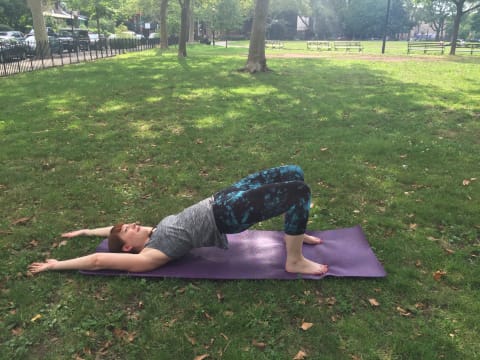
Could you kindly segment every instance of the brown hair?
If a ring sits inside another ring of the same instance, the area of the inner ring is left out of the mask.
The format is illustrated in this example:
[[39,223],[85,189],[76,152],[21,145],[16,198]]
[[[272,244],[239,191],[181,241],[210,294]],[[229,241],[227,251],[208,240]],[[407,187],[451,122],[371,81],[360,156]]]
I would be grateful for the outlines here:
[[124,242],[120,237],[120,233],[123,225],[125,225],[123,223],[119,223],[115,225],[114,225],[110,231],[110,233],[108,236],[108,247],[110,252],[116,252],[114,253],[123,252],[122,248],[125,243]]

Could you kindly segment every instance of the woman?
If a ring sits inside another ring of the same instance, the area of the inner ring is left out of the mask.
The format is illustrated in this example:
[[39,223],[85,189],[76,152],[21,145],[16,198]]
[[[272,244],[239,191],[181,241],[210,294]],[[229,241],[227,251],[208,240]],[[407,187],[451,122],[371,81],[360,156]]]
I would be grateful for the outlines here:
[[265,170],[248,176],[229,187],[175,215],[167,216],[155,228],[134,224],[120,224],[103,228],[78,230],[66,233],[61,236],[69,238],[82,235],[108,237],[110,253],[97,253],[73,259],[60,261],[52,259],[42,263],[32,263],[28,269],[34,274],[49,270],[94,270],[107,269],[140,272],[150,271],[186,254],[193,248],[209,246],[215,246],[225,249],[229,248],[226,234],[237,233],[246,230],[254,224],[281,214],[285,215],[284,230],[287,256],[285,266],[286,272],[319,275],[328,272],[328,267],[304,258],[302,251],[303,242],[314,245],[322,242],[318,238],[305,234],[310,205],[310,189],[304,181],[304,174],[301,168],[295,165],[288,165]]

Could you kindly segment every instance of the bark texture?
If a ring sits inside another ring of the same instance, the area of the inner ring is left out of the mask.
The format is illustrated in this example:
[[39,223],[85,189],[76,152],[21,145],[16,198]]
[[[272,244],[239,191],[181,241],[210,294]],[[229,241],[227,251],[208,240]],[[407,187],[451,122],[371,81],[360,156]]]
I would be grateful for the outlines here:
[[251,73],[268,71],[267,62],[265,54],[266,23],[268,12],[269,0],[256,0],[254,18],[252,26],[247,64],[243,70]]

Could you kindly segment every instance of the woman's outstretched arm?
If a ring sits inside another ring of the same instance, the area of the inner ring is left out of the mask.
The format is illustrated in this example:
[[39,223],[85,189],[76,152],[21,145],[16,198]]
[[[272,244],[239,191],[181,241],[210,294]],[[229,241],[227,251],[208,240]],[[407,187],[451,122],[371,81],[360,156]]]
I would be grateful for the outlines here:
[[29,267],[29,271],[34,274],[46,271],[77,270],[101,270],[103,269],[118,270],[133,272],[143,272],[152,270],[165,264],[172,260],[162,252],[154,249],[144,249],[140,254],[122,253],[96,253],[81,257],[61,261],[53,259],[49,259],[44,262],[38,262],[32,263]]
[[113,226],[109,226],[105,227],[92,229],[81,229],[72,231],[65,233],[62,234],[62,237],[70,238],[80,236],[90,236],[107,237],[110,233],[111,230]]

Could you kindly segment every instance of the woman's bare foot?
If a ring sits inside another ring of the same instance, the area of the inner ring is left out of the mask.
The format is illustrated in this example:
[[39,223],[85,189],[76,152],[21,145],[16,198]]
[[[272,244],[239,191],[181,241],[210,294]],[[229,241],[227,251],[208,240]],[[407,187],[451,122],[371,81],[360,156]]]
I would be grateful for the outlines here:
[[320,275],[324,274],[329,270],[327,265],[317,263],[302,257],[299,261],[287,261],[285,268],[286,271],[292,273],[297,273],[311,275]]
[[306,234],[304,234],[303,242],[307,244],[315,245],[319,244],[323,242],[322,239]]

